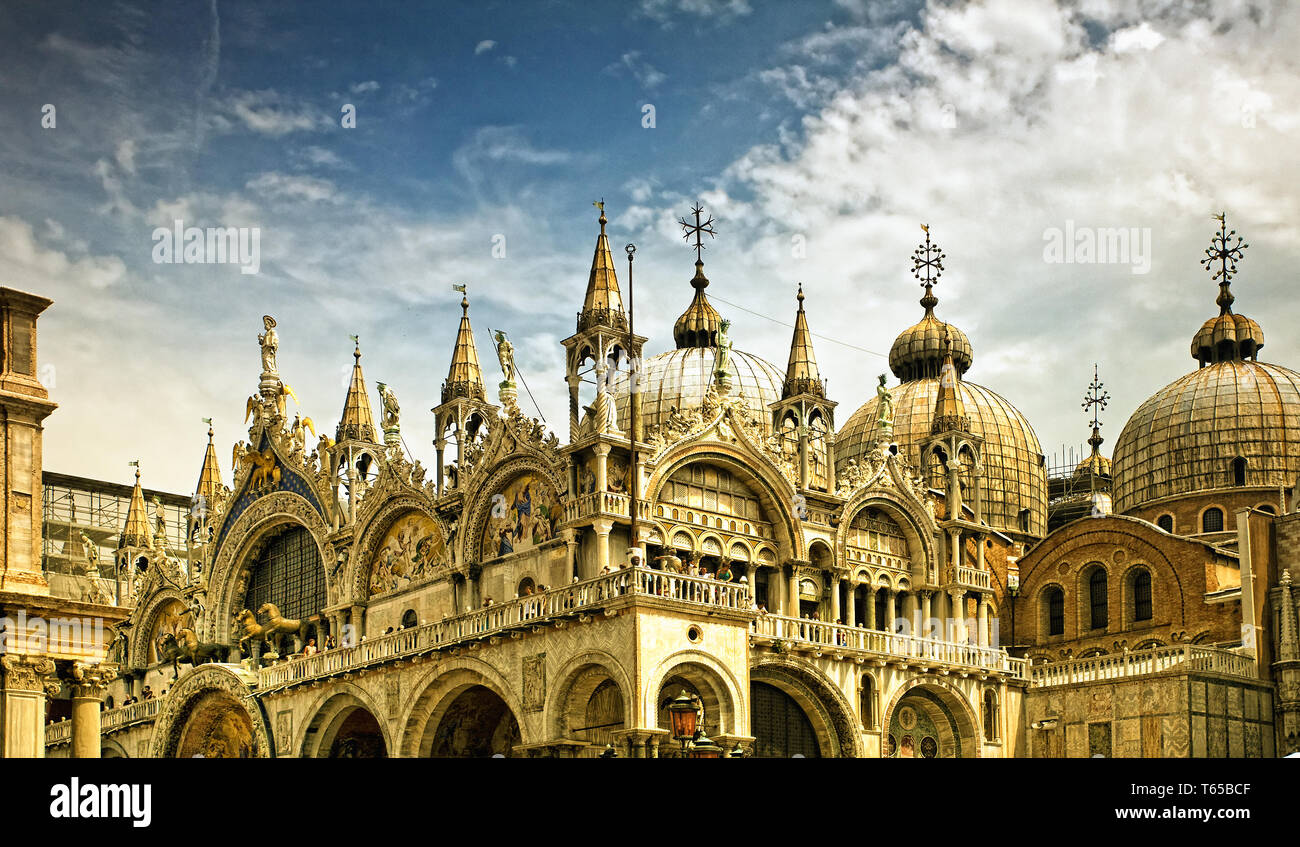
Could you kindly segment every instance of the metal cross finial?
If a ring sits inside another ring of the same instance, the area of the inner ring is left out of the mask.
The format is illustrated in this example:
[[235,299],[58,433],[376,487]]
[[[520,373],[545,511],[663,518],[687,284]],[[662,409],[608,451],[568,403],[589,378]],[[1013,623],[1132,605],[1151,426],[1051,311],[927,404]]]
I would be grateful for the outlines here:
[[931,243],[929,228],[927,224],[921,224],[921,228],[925,233],[925,242],[915,250],[912,257],[914,277],[919,280],[922,286],[926,289],[927,297],[931,296],[931,289],[938,281],[944,269],[942,262],[946,256],[937,245]]
[[1104,384],[1099,379],[1099,372],[1096,364],[1094,364],[1094,378],[1088,388],[1081,406],[1085,412],[1092,411],[1092,427],[1096,430],[1102,425],[1099,419],[1100,412],[1105,409],[1110,397],[1109,393],[1104,390]]
[[[1220,224],[1219,232],[1212,238],[1210,247],[1205,250],[1206,257],[1200,261],[1207,271],[1213,271],[1212,281],[1218,281],[1225,288],[1237,271],[1235,264],[1243,258],[1243,250],[1249,247],[1234,230],[1228,230],[1226,226],[1226,214],[1222,212],[1213,216]],[[1215,262],[1219,265],[1218,270],[1214,268]],[[1232,296],[1228,295],[1230,304]],[[1235,236],[1235,243],[1231,242]]]
[[603,198],[597,201],[593,201],[593,205],[597,206],[603,217],[605,211]]
[[693,234],[695,238],[695,244],[691,245],[697,251],[697,262],[702,262],[702,251],[705,247],[702,242],[702,235],[707,234],[711,237],[716,237],[716,232],[713,226],[714,220],[711,215],[705,221],[701,222],[701,217],[704,212],[703,208],[698,203],[691,209],[695,220],[693,224],[685,217],[678,219],[684,231],[684,237],[688,242]]

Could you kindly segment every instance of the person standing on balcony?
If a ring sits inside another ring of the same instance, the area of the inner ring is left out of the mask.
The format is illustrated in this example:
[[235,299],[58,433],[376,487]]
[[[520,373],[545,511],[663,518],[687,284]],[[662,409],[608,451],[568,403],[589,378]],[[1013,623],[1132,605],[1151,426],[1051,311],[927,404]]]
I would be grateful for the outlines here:
[[304,657],[315,655],[318,651],[315,638],[310,638],[303,650]]

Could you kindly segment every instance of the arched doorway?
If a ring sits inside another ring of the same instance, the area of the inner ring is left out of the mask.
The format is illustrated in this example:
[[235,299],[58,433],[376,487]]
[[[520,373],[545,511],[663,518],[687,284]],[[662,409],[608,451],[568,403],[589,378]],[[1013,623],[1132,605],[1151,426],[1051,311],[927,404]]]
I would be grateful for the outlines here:
[[517,720],[504,700],[485,685],[472,685],[460,692],[445,708],[433,734],[430,756],[448,758],[477,758],[497,756],[512,757],[515,746],[521,743],[520,729]]
[[755,736],[754,756],[761,758],[790,758],[794,757],[817,758],[822,756],[816,733],[808,716],[794,699],[776,686],[761,682],[752,682],[751,687],[751,734]]
[[329,758],[382,758],[387,756],[387,751],[382,730],[374,716],[364,708],[356,707],[342,715],[327,754]]
[[891,712],[886,735],[882,742],[881,755],[886,758],[955,758],[975,756],[977,743],[970,718],[958,703],[952,701],[953,695],[921,686],[910,690],[898,700]]
[[256,750],[252,722],[248,713],[235,697],[224,691],[212,691],[203,695],[195,701],[180,733],[176,754],[176,758],[253,758]]

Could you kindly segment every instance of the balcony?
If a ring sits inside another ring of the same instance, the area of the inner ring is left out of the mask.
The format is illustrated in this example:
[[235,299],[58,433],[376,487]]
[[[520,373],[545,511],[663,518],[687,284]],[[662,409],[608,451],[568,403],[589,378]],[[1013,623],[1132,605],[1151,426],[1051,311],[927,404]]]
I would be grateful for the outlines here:
[[565,523],[586,519],[608,517],[628,519],[630,515],[629,508],[630,496],[611,492],[592,492],[567,500],[563,506]]
[[990,572],[966,566],[958,566],[947,570],[947,583],[952,586],[969,591],[979,591],[988,592],[992,591],[992,576]]
[[805,647],[814,651],[838,653],[855,657],[865,656],[884,663],[892,662],[966,673],[972,672],[1001,675],[1020,680],[1028,679],[1025,660],[1011,657],[1003,649],[891,633],[868,629],[768,614],[755,618],[751,635],[751,644],[772,644],[778,641],[792,642],[796,649]]
[[1031,666],[1029,670],[1032,683],[1035,687],[1046,687],[1139,677],[1168,672],[1181,673],[1209,672],[1250,680],[1258,679],[1256,660],[1250,656],[1219,648],[1191,645],[1170,646]]
[[635,597],[705,611],[728,610],[746,615],[753,614],[753,603],[745,585],[642,568],[627,568],[535,595],[526,596],[431,623],[362,641],[357,646],[292,658],[259,671],[258,684],[260,690],[289,686],[390,662],[412,659],[432,652],[537,629],[590,614],[616,603],[630,603]]
[[[100,721],[101,733],[108,733],[136,723],[155,720],[161,710],[165,698],[155,698],[134,703],[126,706],[100,711]],[[54,746],[70,742],[72,735],[72,720],[67,719],[46,725],[46,746]]]

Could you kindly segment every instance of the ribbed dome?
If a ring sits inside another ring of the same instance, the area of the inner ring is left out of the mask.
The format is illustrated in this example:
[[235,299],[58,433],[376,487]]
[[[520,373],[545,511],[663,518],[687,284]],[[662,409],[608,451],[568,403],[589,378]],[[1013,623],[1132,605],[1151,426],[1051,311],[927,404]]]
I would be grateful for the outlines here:
[[1258,323],[1249,317],[1227,311],[1207,321],[1194,337],[1191,346],[1192,357],[1204,364],[1231,359],[1246,359],[1255,357],[1259,349],[1264,346],[1264,335]]
[[[709,385],[714,381],[715,349],[710,347],[688,347],[674,350],[651,357],[644,362],[644,383],[640,406],[640,424],[644,431],[652,426],[666,424],[674,407],[683,411],[700,409]],[[757,356],[733,349],[730,355],[731,395],[741,397],[766,425],[768,405],[781,399],[784,375],[776,366]],[[621,372],[613,379],[610,390],[614,392],[620,428],[627,431],[629,424],[627,373]]]
[[899,334],[890,350],[889,363],[892,373],[902,381],[925,377],[934,377],[938,375],[943,359],[943,331],[946,326],[950,335],[954,365],[959,374],[964,374],[973,363],[973,351],[968,338],[964,332],[954,325],[946,324],[935,317],[931,308],[927,310],[921,321]]
[[1090,472],[1099,477],[1110,477],[1112,473],[1112,463],[1110,459],[1102,455],[1090,455],[1079,463],[1073,473],[1075,479],[1086,479]]
[[1229,487],[1234,485],[1233,459],[1244,458],[1246,487],[1294,486],[1300,469],[1300,374],[1278,365],[1232,359],[1203,367],[1166,386],[1141,405],[1128,421],[1115,446],[1113,491],[1116,511],[1125,514],[1151,500]]
[[[965,380],[957,380],[957,385],[973,434],[983,438],[981,492],[984,519],[991,527],[1021,533],[1020,512],[1028,509],[1028,533],[1041,536],[1046,533],[1047,487],[1041,446],[1029,423],[1015,407],[990,389]],[[938,377],[907,381],[892,390],[895,407],[894,437],[902,454],[915,465],[919,462],[919,446],[929,435],[939,389]],[[842,467],[851,457],[859,459],[871,449],[877,424],[877,397],[860,407],[839,431],[835,451],[837,467]]]

